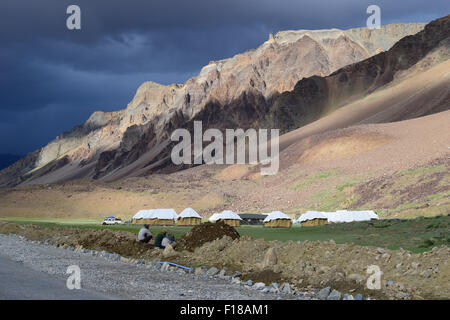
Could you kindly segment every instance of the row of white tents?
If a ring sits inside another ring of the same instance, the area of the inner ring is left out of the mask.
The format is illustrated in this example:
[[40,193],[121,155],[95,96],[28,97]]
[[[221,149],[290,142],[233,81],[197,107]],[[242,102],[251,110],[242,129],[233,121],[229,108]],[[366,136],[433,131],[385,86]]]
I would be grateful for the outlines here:
[[173,225],[177,220],[179,225],[185,224],[186,225],[191,225],[200,224],[202,218],[194,209],[190,208],[186,208],[178,215],[174,209],[161,209],[141,210],[133,216],[132,221],[135,224],[169,225]]
[[355,211],[339,210],[334,212],[328,212],[308,211],[300,216],[297,221],[303,225],[318,225],[328,223],[347,223],[352,222],[365,221],[378,220],[379,218],[375,212],[370,210],[366,211]]
[[[373,211],[354,211],[341,210],[333,212],[308,211],[300,216],[297,220],[292,219],[287,215],[280,211],[274,211],[268,214],[263,221],[266,227],[289,227],[294,223],[299,223],[303,226],[312,226],[330,223],[345,223],[362,221],[379,220],[378,215]],[[141,210],[133,216],[132,223],[139,224],[164,225],[172,225],[176,222],[180,225],[197,225],[201,223],[202,218],[193,208],[187,208],[178,215],[174,209],[163,209]],[[222,221],[232,226],[240,226],[240,223],[243,219],[237,214],[230,210],[226,210],[219,213],[214,213],[209,219],[210,222]]]

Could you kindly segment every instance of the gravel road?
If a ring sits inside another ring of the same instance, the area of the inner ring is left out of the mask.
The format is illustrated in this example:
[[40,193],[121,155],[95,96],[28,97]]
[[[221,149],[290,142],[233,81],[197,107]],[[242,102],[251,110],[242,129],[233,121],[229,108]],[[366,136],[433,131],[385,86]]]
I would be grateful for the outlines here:
[[[180,270],[174,271],[162,271],[150,264],[136,264],[118,261],[113,261],[104,257],[32,242],[16,235],[6,235],[0,234],[0,256],[10,260],[23,263],[24,267],[50,276],[56,280],[66,282],[68,276],[65,272],[70,265],[79,265],[81,272],[81,287],[88,292],[95,292],[100,295],[90,294],[86,298],[94,297],[120,299],[185,300],[198,299],[207,300],[212,299],[227,300],[234,299],[238,300],[291,299],[310,299],[306,296],[265,293],[240,285],[232,284],[225,280],[209,277],[204,274],[198,275],[185,273]],[[18,270],[4,272],[5,265],[0,263],[0,284],[4,281],[6,277],[10,277],[9,282],[11,287],[15,287],[11,279],[17,279],[16,289],[24,284],[20,281],[22,271]],[[42,291],[42,299],[52,299],[51,292]],[[58,299],[66,299],[67,295],[59,295]],[[67,289],[68,293],[76,291]],[[34,299],[39,298],[33,295]]]

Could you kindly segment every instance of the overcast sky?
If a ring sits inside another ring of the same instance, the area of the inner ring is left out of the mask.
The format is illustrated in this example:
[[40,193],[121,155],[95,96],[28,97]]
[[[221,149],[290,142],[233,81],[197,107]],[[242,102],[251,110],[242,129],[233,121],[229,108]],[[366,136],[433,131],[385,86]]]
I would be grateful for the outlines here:
[[[0,0],[0,153],[25,154],[43,146],[62,132],[71,130],[75,125],[83,123],[95,110],[110,111],[124,108],[142,82],[149,80],[165,84],[182,83],[199,72],[202,67],[210,61],[229,57],[259,45],[267,39],[269,33],[289,29],[301,29],[348,28],[364,26],[367,18],[366,9],[371,3],[381,6],[382,24],[405,22],[427,22],[450,13],[450,0],[371,1],[361,0],[106,0]],[[68,30],[66,26],[66,8],[74,3],[81,8],[81,30]]]

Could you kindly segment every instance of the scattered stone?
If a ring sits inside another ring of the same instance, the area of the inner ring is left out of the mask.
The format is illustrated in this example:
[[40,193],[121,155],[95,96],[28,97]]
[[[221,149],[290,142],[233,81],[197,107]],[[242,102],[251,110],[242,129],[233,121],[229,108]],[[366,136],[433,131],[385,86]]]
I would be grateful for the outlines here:
[[350,280],[354,281],[358,283],[361,283],[365,281],[365,277],[364,276],[360,274],[354,274],[356,273],[352,274],[351,274],[347,276],[348,280]]
[[327,300],[341,300],[342,296],[341,292],[337,291],[338,290],[334,290],[328,295]]
[[219,271],[216,267],[212,267],[205,273],[209,276],[212,277],[218,273]]
[[270,283],[272,284],[268,287],[272,287],[276,289],[279,289],[279,287],[277,283]]
[[240,284],[241,282],[239,277],[233,277],[231,281],[232,284]]
[[330,293],[331,289],[330,287],[328,287],[321,289],[317,294],[317,298],[320,300],[326,300]]
[[291,294],[292,292],[291,288],[289,283],[283,283],[281,287],[280,288],[281,292],[285,294]]
[[358,294],[355,296],[355,300],[363,300],[363,295],[362,294]]
[[426,270],[422,272],[421,275],[422,276],[425,278],[430,278],[431,276],[431,272],[428,270]]
[[261,289],[265,288],[265,284],[261,282],[257,282],[259,283],[256,283],[253,285],[253,289],[258,290],[263,290]]
[[219,272],[218,276],[220,279],[224,279],[224,278],[226,275],[226,271],[227,270],[223,269]]
[[278,288],[272,287],[270,287],[269,292],[274,294],[278,294],[280,292]]
[[392,280],[388,280],[387,282],[387,286],[392,286],[394,282]]
[[169,244],[168,243],[163,252],[163,257],[168,258],[173,257],[178,255],[178,251],[177,253],[172,246],[172,245]]
[[396,298],[401,299],[405,299],[409,298],[409,294],[404,292],[400,292],[396,294]]
[[194,274],[196,275],[200,275],[204,272],[203,271],[202,267],[197,267],[196,269],[195,267],[195,271]]
[[164,262],[161,266],[161,269],[160,270],[165,272],[169,270],[170,265],[169,264],[165,262],[165,264]]
[[262,263],[262,267],[263,269],[265,268],[272,267],[277,264],[278,260],[277,258],[277,254],[275,248],[269,248],[266,253],[264,259]]

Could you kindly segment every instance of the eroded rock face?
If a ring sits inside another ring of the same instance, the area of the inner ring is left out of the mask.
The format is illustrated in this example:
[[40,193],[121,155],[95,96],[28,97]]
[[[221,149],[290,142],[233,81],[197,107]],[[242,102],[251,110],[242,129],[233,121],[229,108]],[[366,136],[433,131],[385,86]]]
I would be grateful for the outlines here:
[[[345,31],[336,29],[312,31],[308,30],[286,31],[276,34],[259,47],[228,59],[211,62],[201,70],[200,74],[183,84],[162,85],[152,82],[146,82],[139,87],[134,98],[124,110],[109,113],[95,112],[83,125],[75,127],[72,131],[61,135],[42,149],[29,155],[23,161],[0,172],[0,186],[34,183],[48,183],[86,177],[107,180],[112,180],[128,176],[145,174],[161,165],[167,157],[168,140],[173,130],[180,127],[190,128],[194,120],[203,120],[204,127],[243,128],[258,127],[267,114],[278,117],[277,111],[271,111],[273,103],[283,92],[293,90],[300,94],[305,94],[314,103],[311,108],[302,107],[300,112],[305,114],[305,123],[318,117],[310,113],[317,99],[326,99],[326,83],[321,80],[304,80],[301,85],[296,84],[300,79],[314,76],[320,79],[345,66],[366,59],[379,52],[388,50],[395,42],[405,36],[417,33],[423,28],[424,24],[397,24],[385,26],[378,30],[369,30],[365,28],[350,29]],[[286,119],[279,115],[284,128],[291,128],[300,122]],[[339,81],[346,82],[345,74],[339,77]],[[66,158],[56,166],[51,164]],[[45,174],[39,173],[45,168]]]

